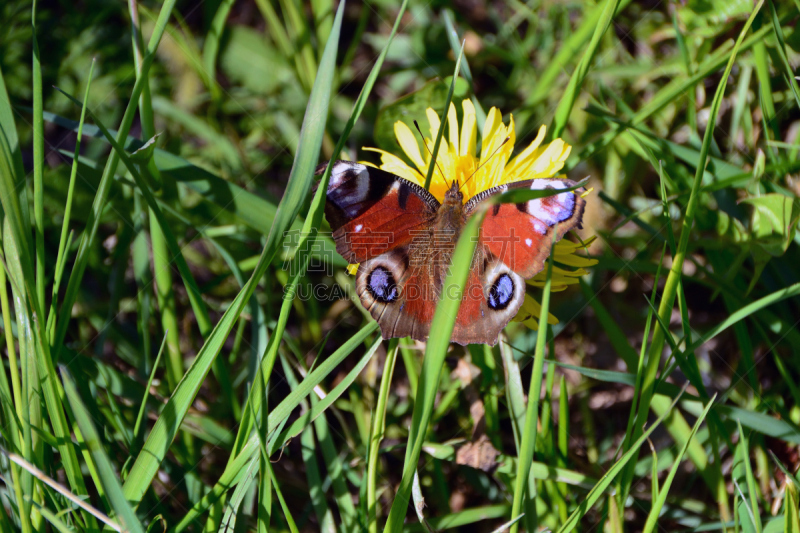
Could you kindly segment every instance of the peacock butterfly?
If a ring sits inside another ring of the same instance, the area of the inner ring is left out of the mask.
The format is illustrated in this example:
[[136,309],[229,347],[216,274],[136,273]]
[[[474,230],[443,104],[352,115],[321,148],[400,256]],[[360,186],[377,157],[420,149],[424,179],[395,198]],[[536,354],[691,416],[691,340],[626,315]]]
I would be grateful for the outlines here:
[[[565,179],[534,179],[506,184],[482,192],[465,201],[457,182],[453,182],[442,203],[421,186],[378,168],[347,161],[336,161],[333,165],[326,196],[325,215],[332,229],[337,251],[350,263],[358,263],[356,289],[362,304],[378,322],[384,338],[409,336],[417,340],[426,340],[455,246],[462,229],[479,204],[494,195],[516,188],[543,189],[568,189],[576,186],[573,181]],[[585,202],[578,193],[567,191],[517,204],[496,204],[489,209],[482,226],[451,340],[462,345],[480,343],[495,344],[501,331],[521,308],[525,294],[525,279],[530,279],[542,270],[549,255],[554,230],[558,241],[571,229],[580,228]]]

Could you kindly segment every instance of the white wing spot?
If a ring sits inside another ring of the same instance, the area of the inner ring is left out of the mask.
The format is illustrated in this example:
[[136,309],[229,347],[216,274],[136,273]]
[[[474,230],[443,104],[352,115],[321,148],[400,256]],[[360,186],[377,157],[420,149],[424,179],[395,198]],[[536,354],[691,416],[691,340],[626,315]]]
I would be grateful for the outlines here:
[[[556,203],[555,210],[547,209],[542,199],[529,200],[527,210],[529,214],[540,219],[549,226],[553,226],[558,222],[565,220],[571,216],[574,206],[574,195],[568,192],[557,194],[552,197],[555,201],[549,200],[548,204]],[[560,180],[535,179],[529,187],[533,190],[541,190],[545,189],[549,186],[558,189],[568,188],[568,184]],[[543,230],[535,226],[535,228],[539,233],[544,234],[546,229]]]
[[528,247],[531,247],[532,245],[532,239],[526,237],[525,242]]
[[355,232],[359,232],[363,229],[363,225],[361,224],[359,224],[354,228]]
[[329,185],[330,188],[337,188],[342,182],[349,171],[353,171],[359,174],[363,172],[367,172],[366,166],[361,164],[345,161],[339,161],[334,164],[332,170]]
[[533,228],[536,232],[542,235],[545,235],[547,231],[547,226],[540,221],[535,219],[532,222]]

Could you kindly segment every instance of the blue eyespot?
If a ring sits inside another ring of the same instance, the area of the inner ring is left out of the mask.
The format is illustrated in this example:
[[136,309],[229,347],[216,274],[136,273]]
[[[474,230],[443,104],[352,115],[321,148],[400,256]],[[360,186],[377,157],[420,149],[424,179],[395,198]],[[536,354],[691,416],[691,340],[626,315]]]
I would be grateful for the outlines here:
[[513,280],[507,273],[503,273],[496,279],[489,292],[488,301],[489,307],[494,310],[502,310],[507,308],[514,296],[515,289]]
[[390,303],[398,299],[398,293],[396,283],[394,278],[390,271],[380,265],[370,272],[367,279],[367,287],[371,295],[378,301],[384,303]]

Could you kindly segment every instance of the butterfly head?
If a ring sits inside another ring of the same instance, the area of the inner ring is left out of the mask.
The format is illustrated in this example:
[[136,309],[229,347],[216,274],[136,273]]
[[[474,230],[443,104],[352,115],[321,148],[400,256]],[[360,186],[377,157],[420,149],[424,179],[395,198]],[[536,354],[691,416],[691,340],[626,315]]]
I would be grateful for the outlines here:
[[462,205],[463,201],[463,193],[459,191],[459,185],[457,180],[454,180],[451,186],[448,190],[445,195],[444,203],[449,204]]

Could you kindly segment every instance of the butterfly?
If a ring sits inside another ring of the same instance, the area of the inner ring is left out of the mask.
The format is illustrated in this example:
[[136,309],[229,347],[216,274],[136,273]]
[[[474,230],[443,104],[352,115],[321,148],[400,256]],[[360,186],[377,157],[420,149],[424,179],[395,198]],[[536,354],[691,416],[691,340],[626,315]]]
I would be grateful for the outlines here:
[[[351,264],[358,263],[356,290],[362,304],[378,323],[384,338],[407,337],[422,341],[427,340],[436,305],[439,300],[457,240],[469,218],[476,213],[480,204],[495,195],[517,188],[540,189],[568,189],[576,186],[575,182],[565,179],[535,179],[500,185],[465,200],[455,180],[441,203],[420,185],[375,167],[347,161],[335,161],[326,193],[325,215],[332,230],[337,252]],[[586,200],[572,190],[516,204],[495,204],[489,207],[482,225],[451,339],[458,344],[496,344],[500,332],[517,313],[524,300],[527,280],[543,270],[554,238],[561,239],[568,230],[580,228]],[[326,165],[320,165],[318,172],[324,171]]]

